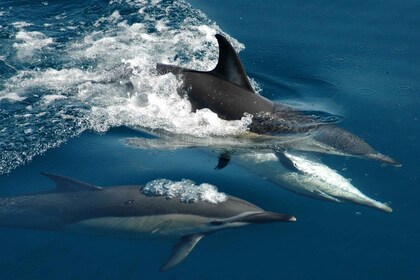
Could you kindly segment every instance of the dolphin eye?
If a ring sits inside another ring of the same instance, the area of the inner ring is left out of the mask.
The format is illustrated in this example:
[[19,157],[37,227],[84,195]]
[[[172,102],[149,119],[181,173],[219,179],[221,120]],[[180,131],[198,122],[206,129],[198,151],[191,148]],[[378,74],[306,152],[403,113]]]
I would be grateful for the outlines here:
[[130,205],[135,201],[133,200],[127,200],[129,201],[126,201],[125,200],[124,205]]
[[225,224],[221,221],[211,221],[210,224],[216,226],[222,225]]

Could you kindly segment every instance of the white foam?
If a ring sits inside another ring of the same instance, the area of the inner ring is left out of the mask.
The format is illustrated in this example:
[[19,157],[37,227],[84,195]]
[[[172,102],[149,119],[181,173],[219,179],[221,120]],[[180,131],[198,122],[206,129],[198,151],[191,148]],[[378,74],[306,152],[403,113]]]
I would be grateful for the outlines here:
[[33,131],[33,129],[29,128],[27,129],[25,129],[24,132],[26,134],[31,134]]
[[65,99],[66,97],[62,95],[57,95],[54,94],[50,95],[46,95],[42,97],[43,100],[45,105],[49,105],[51,102],[61,99]]
[[44,48],[53,43],[53,39],[47,36],[40,32],[36,31],[27,31],[21,30],[16,34],[15,38],[18,42],[14,43],[13,46],[17,51],[17,57],[21,60],[26,59],[33,56],[34,51]]
[[[90,72],[74,68],[70,69],[63,69],[59,70],[51,69],[47,69],[44,71],[30,71],[32,70],[21,71],[19,75],[12,78],[10,81],[20,83],[20,90],[28,89],[35,87],[40,87],[44,88],[58,92],[62,92],[69,91],[72,87],[88,82],[97,81],[98,75]],[[22,77],[28,77],[28,79],[22,79]]]
[[[82,42],[76,42],[70,46],[69,51],[71,56],[81,60],[98,59],[100,68],[112,67],[121,69],[120,73],[115,73],[116,77],[123,72],[132,73],[128,80],[135,88],[130,92],[105,86],[101,87],[103,101],[95,98],[89,122],[94,130],[103,132],[113,126],[124,125],[167,130],[172,133],[183,134],[188,134],[200,137],[215,135],[237,134],[245,131],[250,121],[249,117],[239,121],[226,121],[219,118],[212,112],[206,109],[192,112],[190,102],[179,95],[177,91],[181,83],[172,75],[157,76],[155,70],[156,62],[174,63],[172,59],[180,53],[187,53],[189,60],[182,66],[199,69],[211,69],[215,65],[218,53],[217,43],[213,35],[220,31],[216,25],[184,25],[181,30],[170,28],[164,20],[154,22],[158,33],[148,33],[148,27],[146,23],[135,23],[130,25],[123,20],[117,23],[118,27],[117,35],[111,36],[104,36],[98,32],[86,35]],[[85,84],[84,88],[79,88],[78,97],[83,100],[90,99],[100,87],[96,84]],[[96,71],[95,76],[88,79],[104,80],[103,73]],[[109,17],[114,22],[120,18],[114,13]],[[240,49],[244,47],[232,39],[235,46]],[[48,83],[48,77],[42,77],[43,83]],[[204,57],[196,58],[196,53],[204,54]],[[102,18],[103,23],[109,19]]]
[[[44,128],[46,123],[51,124],[51,117],[56,122],[62,122],[60,127],[63,131],[54,130],[54,133],[45,133],[22,145],[21,152],[12,151],[0,165],[0,173],[8,169],[4,166],[11,166],[10,161],[15,161],[20,164],[51,147],[55,147],[70,137],[77,135],[87,129],[103,133],[112,127],[124,125],[200,137],[234,135],[245,131],[250,121],[249,116],[237,121],[226,121],[219,118],[212,112],[206,109],[192,112],[190,102],[177,93],[181,83],[171,74],[159,76],[156,72],[156,63],[163,62],[200,70],[210,70],[217,64],[218,48],[214,34],[223,33],[217,25],[209,21],[206,16],[183,1],[110,1],[124,5],[133,5],[133,14],[120,13],[117,9],[93,22],[93,27],[84,31],[85,24],[75,22],[72,26],[80,28],[80,37],[65,43],[45,35],[43,30],[35,31],[23,30],[27,27],[36,28],[29,22],[16,22],[12,24],[18,29],[13,46],[18,58],[26,62],[36,62],[36,68],[22,70],[16,69],[14,76],[7,79],[0,91],[1,98],[20,102],[29,96],[31,104],[31,122]],[[238,51],[244,46],[232,38],[224,34]],[[24,131],[15,130],[16,135],[10,135],[10,143],[14,143],[13,138],[20,138]],[[63,13],[56,19],[67,19],[71,15]],[[60,48],[54,48],[55,41],[60,42]],[[42,69],[44,56],[48,66]],[[47,29],[64,28],[61,24]],[[33,134],[38,133],[35,126]]]
[[32,23],[28,23],[23,21],[20,21],[12,23],[13,26],[17,28],[21,28],[28,27],[33,25]]
[[8,100],[10,102],[20,102],[26,99],[26,97],[23,97],[18,94],[19,93],[13,92],[11,92],[4,95],[0,96],[0,101],[3,100]]
[[94,24],[94,26],[98,26],[102,23],[106,22],[110,23],[114,23],[121,19],[122,18],[119,12],[120,11],[114,11],[110,16],[106,17],[102,17],[97,20]]
[[181,202],[188,203],[194,203],[200,201],[216,204],[226,201],[228,197],[225,193],[219,192],[215,186],[210,184],[204,183],[197,186],[194,181],[184,179],[180,181],[173,181],[165,179],[158,179],[147,183],[141,190],[142,193],[149,196],[165,196],[170,199],[179,198]]

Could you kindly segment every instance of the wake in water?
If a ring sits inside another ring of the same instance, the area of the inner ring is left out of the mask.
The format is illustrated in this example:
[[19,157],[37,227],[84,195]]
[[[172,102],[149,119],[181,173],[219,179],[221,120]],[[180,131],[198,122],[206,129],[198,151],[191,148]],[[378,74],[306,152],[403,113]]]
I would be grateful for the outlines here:
[[[189,68],[210,69],[217,62],[218,51],[213,34],[223,32],[204,15],[183,1],[168,1],[121,1],[82,3],[84,9],[82,14],[73,10],[71,5],[59,9],[52,3],[43,2],[37,11],[38,17],[26,17],[33,6],[18,5],[2,8],[0,16],[2,29],[1,36],[5,43],[0,48],[0,67],[4,74],[0,79],[0,151],[0,174],[8,172],[14,168],[29,161],[32,157],[60,144],[86,130],[91,130],[101,133],[112,127],[124,125],[152,130],[164,130],[171,133],[191,135],[195,137],[234,135],[245,131],[249,120],[225,121],[209,110],[205,109],[192,113],[190,102],[176,93],[180,82],[173,75],[157,76],[155,70],[156,62],[175,63]],[[242,45],[230,37],[237,51],[243,49]],[[34,22],[33,18],[43,19]]]

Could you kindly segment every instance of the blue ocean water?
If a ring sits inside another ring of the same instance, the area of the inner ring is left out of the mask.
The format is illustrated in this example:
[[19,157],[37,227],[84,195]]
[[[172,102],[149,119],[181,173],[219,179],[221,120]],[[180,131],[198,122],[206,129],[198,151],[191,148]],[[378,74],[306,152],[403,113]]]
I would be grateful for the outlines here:
[[[44,171],[61,174],[102,186],[145,183],[158,178],[178,180],[185,178],[213,184],[226,193],[241,197],[266,209],[296,215],[298,222],[291,224],[269,224],[221,232],[204,238],[186,260],[171,272],[158,273],[159,266],[168,255],[175,240],[131,240],[13,229],[0,229],[0,279],[272,279],[420,279],[420,263],[417,254],[420,247],[419,196],[419,92],[420,36],[418,32],[420,4],[416,1],[350,1],[333,3],[325,1],[151,1],[0,1],[0,196],[5,197],[53,188],[53,184],[39,173]],[[235,164],[218,171],[214,169],[218,158],[198,149],[182,149],[174,151],[144,150],[129,146],[122,140],[128,137],[145,137],[139,128],[205,137],[214,134],[220,136],[241,130],[243,123],[218,120],[209,112],[190,113],[188,102],[176,95],[177,80],[157,77],[154,71],[156,62],[174,63],[196,69],[211,69],[217,61],[217,46],[213,35],[218,32],[226,34],[239,51],[248,74],[263,96],[299,107],[325,111],[344,116],[341,126],[359,135],[378,150],[395,158],[403,164],[400,169],[361,159],[319,155],[321,160],[357,185],[363,192],[378,200],[389,202],[395,212],[389,214],[351,204],[336,204],[315,200],[289,192]]]

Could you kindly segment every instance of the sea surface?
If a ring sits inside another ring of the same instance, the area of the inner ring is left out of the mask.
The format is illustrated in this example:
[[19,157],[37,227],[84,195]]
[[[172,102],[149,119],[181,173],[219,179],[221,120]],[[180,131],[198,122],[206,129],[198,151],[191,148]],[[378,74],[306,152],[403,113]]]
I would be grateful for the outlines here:
[[[169,254],[176,239],[143,239],[137,240],[78,235],[68,233],[0,228],[0,279],[120,279],[382,279],[420,279],[420,182],[420,66],[420,2],[388,0],[368,1],[268,1],[172,0],[13,1],[0,0],[0,196],[4,197],[51,189],[54,185],[41,172],[57,173],[100,186],[143,184],[159,178],[174,180],[188,179],[217,186],[219,190],[245,199],[267,210],[293,214],[298,222],[261,225],[221,232],[205,237],[185,261],[169,272],[161,273],[157,270]],[[363,138],[380,152],[391,156],[403,164],[400,168],[385,166],[373,161],[328,155],[317,155],[318,159],[347,178],[366,194],[391,206],[394,213],[385,213],[358,205],[331,203],[296,195],[233,163],[221,170],[215,170],[217,156],[199,149],[151,150],[130,146],[125,139],[132,137],[151,137],[143,131],[161,131],[207,139],[239,133],[246,129],[246,120],[224,121],[207,109],[192,113],[189,101],[177,94],[178,80],[171,75],[157,76],[155,66],[159,61],[208,71],[217,63],[218,51],[215,33],[224,34],[235,46],[258,94],[278,102],[285,102],[298,108],[323,111],[343,116],[340,125]]]

